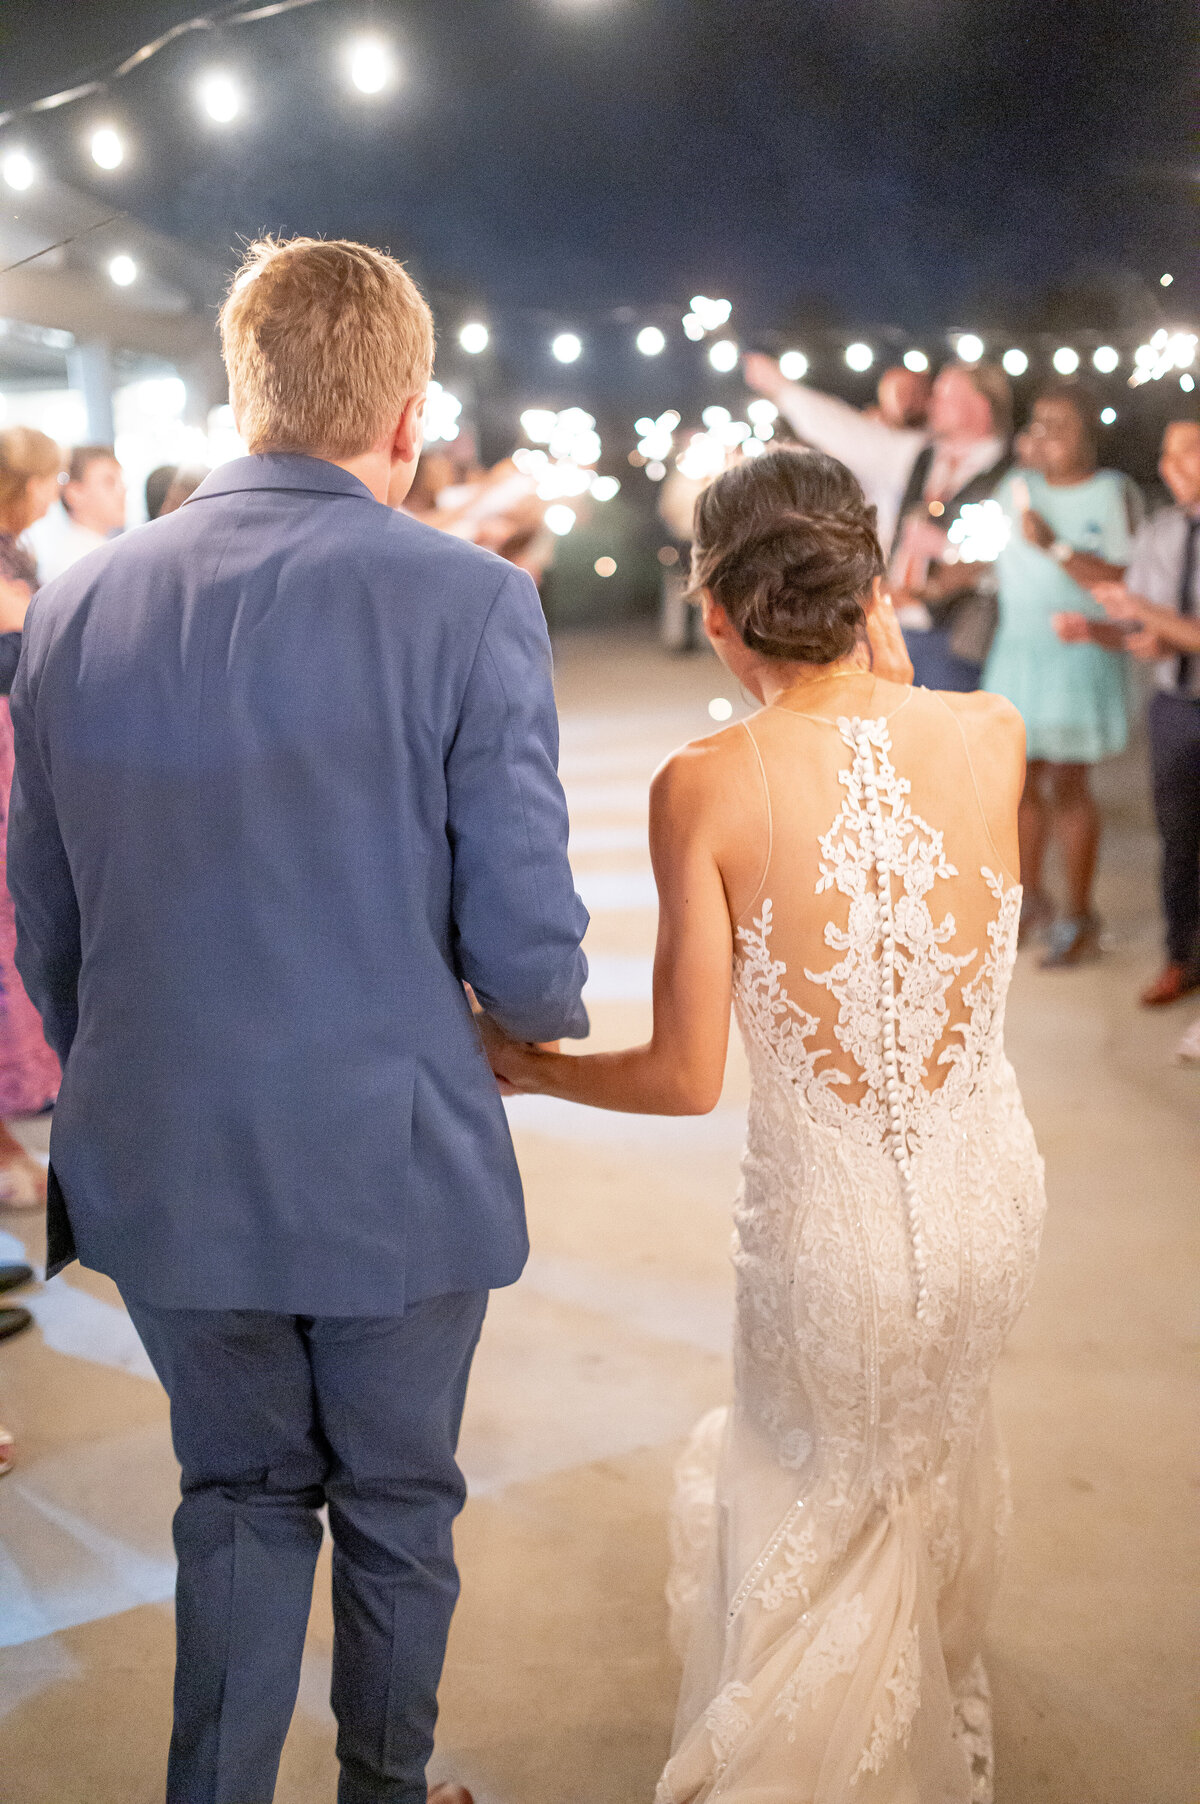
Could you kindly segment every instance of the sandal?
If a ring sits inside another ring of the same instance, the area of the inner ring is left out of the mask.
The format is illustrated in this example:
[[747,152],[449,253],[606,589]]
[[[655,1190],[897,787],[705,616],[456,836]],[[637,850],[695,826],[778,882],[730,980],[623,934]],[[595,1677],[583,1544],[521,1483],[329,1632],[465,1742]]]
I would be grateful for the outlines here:
[[1038,963],[1043,970],[1070,968],[1097,958],[1100,952],[1100,920],[1091,912],[1083,915],[1062,918],[1054,923],[1047,938],[1047,951]]

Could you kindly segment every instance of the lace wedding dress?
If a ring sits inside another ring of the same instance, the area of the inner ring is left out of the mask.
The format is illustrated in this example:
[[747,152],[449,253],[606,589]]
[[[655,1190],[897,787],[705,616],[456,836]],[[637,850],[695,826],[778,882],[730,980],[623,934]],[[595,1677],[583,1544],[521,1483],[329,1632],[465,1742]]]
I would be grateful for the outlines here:
[[1044,1206],[1042,1168],[1002,1042],[1005,997],[1015,952],[1020,893],[991,842],[960,722],[937,696],[917,689],[888,719],[827,718],[774,706],[747,724],[761,775],[767,842],[762,884],[737,933],[734,999],[752,1073],[748,1137],[733,1237],[737,1287],[734,1405],[704,1419],[679,1465],[673,1526],[672,1631],[686,1664],[673,1750],[655,1804],[991,1804],[991,1707],[980,1647],[1009,1511],[1004,1464],[989,1412],[988,1380],[1032,1279]]

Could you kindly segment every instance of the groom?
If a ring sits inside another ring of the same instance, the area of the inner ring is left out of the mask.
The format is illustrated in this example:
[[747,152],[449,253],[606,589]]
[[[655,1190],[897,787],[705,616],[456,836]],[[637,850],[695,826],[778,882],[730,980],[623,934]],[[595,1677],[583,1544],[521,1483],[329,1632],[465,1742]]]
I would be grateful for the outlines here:
[[168,1393],[183,1491],[176,1519],[178,1656],[167,1796],[171,1804],[268,1804],[294,1704],[325,1505],[333,1538],[333,1704],[339,1724],[340,1804],[424,1804],[440,1671],[458,1585],[450,1533],[465,1490],[454,1456],[466,1384],[490,1289],[516,1280],[528,1252],[520,1185],[503,1111],[463,986],[518,1040],[585,1035],[583,909],[571,880],[547,637],[532,581],[495,557],[389,510],[416,468],[434,343],[430,311],[399,263],[363,245],[300,239],[252,246],[220,316],[233,408],[252,455],[217,469],[180,511],[89,555],[34,600],[11,704],[18,743],[7,871],[17,910],[20,971],[65,1069],[51,1140],[51,1272],[74,1257],[114,1278]]

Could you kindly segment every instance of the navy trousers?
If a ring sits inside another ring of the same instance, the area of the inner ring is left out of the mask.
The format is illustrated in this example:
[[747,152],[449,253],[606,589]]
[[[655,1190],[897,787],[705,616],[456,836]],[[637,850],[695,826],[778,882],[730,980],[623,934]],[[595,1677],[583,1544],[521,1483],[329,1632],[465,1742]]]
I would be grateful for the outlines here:
[[170,1398],[172,1435],[183,1478],[173,1533],[178,1557],[175,1710],[167,1783],[167,1804],[271,1804],[285,1735],[294,1709],[322,1526],[316,1512],[326,1504],[333,1541],[333,1706],[338,1722],[339,1804],[423,1804],[447,1634],[458,1591],[451,1526],[466,1497],[455,1453],[468,1376],[487,1305],[486,1291],[442,1296],[415,1304],[399,1317],[310,1317],[158,1308],[125,1298],[133,1321]]
[[1150,699],[1149,730],[1155,813],[1161,846],[1161,885],[1168,960],[1190,966],[1200,960],[1200,700],[1159,691]]

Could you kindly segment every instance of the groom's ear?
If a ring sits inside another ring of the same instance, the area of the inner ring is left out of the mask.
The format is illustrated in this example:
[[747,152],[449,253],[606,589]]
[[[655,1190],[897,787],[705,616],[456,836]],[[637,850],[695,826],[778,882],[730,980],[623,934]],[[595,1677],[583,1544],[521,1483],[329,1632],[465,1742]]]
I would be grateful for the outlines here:
[[392,463],[416,465],[423,447],[426,395],[423,391],[410,397],[405,403],[397,424],[393,440]]

